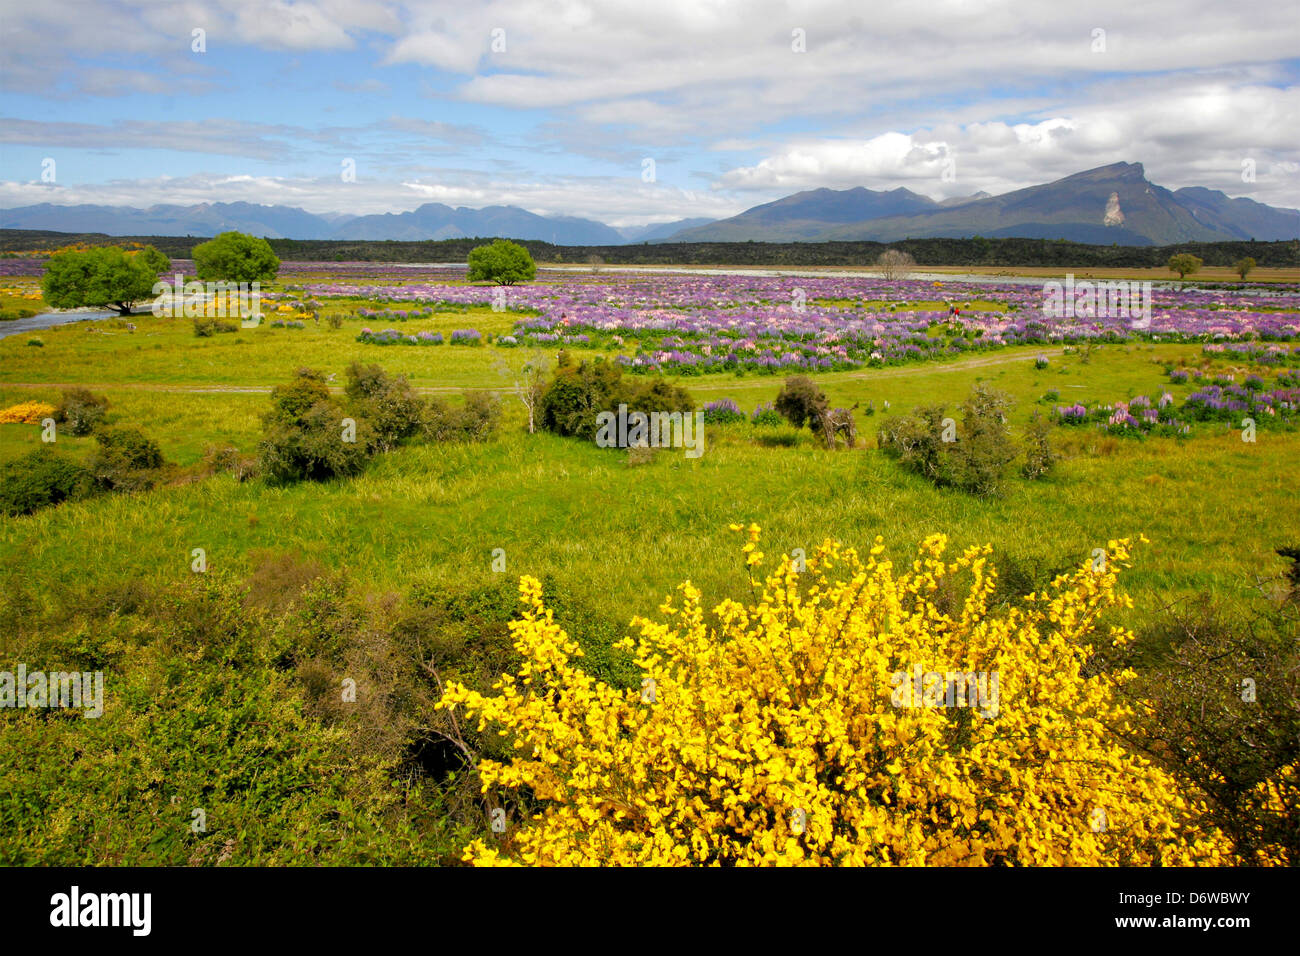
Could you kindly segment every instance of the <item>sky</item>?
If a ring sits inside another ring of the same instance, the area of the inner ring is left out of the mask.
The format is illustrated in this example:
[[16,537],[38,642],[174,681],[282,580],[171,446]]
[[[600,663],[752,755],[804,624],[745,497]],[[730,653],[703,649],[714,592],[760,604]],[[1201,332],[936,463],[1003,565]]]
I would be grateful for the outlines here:
[[1001,2],[930,0],[820,3],[719,0],[558,0],[396,3],[371,0],[0,0],[0,209],[43,202],[144,206],[242,201],[296,206],[317,214],[403,212],[433,200],[455,206],[516,205],[542,215],[574,215],[622,227],[694,217],[720,218],[806,188],[907,188],[936,199],[1014,190],[1114,162],[1143,162],[1149,180],[1168,188],[1200,185],[1279,206],[1300,207],[1300,0],[1253,4],[1198,0]]

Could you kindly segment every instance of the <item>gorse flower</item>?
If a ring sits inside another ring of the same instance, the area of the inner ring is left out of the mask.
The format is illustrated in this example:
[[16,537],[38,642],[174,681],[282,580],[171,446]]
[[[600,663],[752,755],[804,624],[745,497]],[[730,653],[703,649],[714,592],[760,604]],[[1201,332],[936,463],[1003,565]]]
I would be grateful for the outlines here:
[[[463,709],[510,742],[512,759],[479,763],[483,791],[525,789],[541,806],[529,820],[514,821],[495,847],[480,840],[466,848],[465,859],[478,864],[573,865],[1170,865],[1225,862],[1229,844],[1217,830],[1200,830],[1200,800],[1158,767],[1126,750],[1118,739],[1134,715],[1115,693],[1132,675],[1089,668],[1094,645],[1127,643],[1131,633],[1098,622],[1108,608],[1132,604],[1116,591],[1117,575],[1129,566],[1129,542],[1109,541],[1104,572],[1085,566],[997,614],[989,610],[996,577],[985,546],[948,557],[946,536],[932,535],[913,560],[896,569],[878,537],[867,555],[828,541],[798,564],[786,556],[765,579],[754,579],[754,604],[724,600],[707,614],[699,591],[687,581],[661,606],[662,621],[633,620],[639,636],[624,641],[643,677],[641,686],[623,690],[595,679],[581,669],[582,651],[544,608],[538,580],[521,580],[524,615],[510,626],[523,663],[485,695],[451,683],[438,707]],[[915,668],[962,675],[997,674],[1001,705],[990,710],[894,706],[897,675]],[[743,550],[750,575],[763,563],[758,525],[731,526],[747,536]]]

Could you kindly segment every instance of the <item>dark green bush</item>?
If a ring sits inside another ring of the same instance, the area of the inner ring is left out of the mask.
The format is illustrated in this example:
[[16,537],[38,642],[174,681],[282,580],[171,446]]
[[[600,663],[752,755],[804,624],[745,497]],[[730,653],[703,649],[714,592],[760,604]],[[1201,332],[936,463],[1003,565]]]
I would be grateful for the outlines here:
[[354,362],[347,368],[347,382],[345,393],[350,401],[349,408],[353,418],[368,420],[376,451],[387,451],[399,444],[420,434],[425,427],[429,412],[427,405],[414,391],[403,376],[391,377],[378,365]]
[[94,481],[90,471],[73,461],[59,455],[44,446],[28,454],[0,466],[0,511],[8,516],[30,514],[41,508],[67,500],[77,500],[94,492]]
[[822,418],[829,410],[829,400],[822,390],[807,376],[800,375],[787,378],[774,403],[775,410],[797,428],[802,428],[806,424],[811,430],[820,430]]
[[90,455],[88,466],[98,484],[108,490],[127,492],[145,490],[152,487],[160,480],[163,458],[159,446],[137,429],[128,427],[100,429],[95,435],[98,447]]
[[951,443],[952,483],[967,492],[981,497],[1000,495],[1010,463],[1017,457],[1017,450],[1011,438],[1007,422],[1007,414],[1013,403],[1009,395],[978,383],[963,404],[963,422],[956,442]]
[[492,394],[480,391],[467,391],[464,396],[464,405],[454,406],[438,398],[431,398],[427,404],[426,416],[423,426],[426,437],[434,441],[482,441],[489,437],[498,425],[501,413],[500,401]]
[[620,366],[599,359],[594,362],[583,361],[578,364],[561,365],[543,394],[540,406],[540,427],[558,434],[592,440],[597,432],[597,415],[603,412],[617,412],[619,404],[626,405],[628,412],[694,412],[694,402],[687,391],[658,377],[643,381],[624,375]]

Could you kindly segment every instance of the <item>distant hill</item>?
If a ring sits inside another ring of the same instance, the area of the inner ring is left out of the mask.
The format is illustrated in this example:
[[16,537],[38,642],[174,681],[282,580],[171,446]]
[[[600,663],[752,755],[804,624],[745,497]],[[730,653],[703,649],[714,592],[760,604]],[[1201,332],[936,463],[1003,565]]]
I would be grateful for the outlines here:
[[[551,242],[562,245],[613,245],[626,241],[618,230],[596,221],[566,216],[543,217],[514,206],[491,206],[483,209],[455,208],[439,203],[427,203],[408,213],[357,216],[337,213],[318,215],[293,207],[239,202],[202,204],[192,206],[160,205],[143,208],[91,205],[60,206],[48,203],[0,210],[0,228],[79,233],[102,233],[115,236],[153,235],[210,237],[224,231],[235,230],[269,238],[383,240],[426,240],[496,236]],[[668,226],[698,225],[699,220],[684,220]],[[659,231],[664,226],[642,227]]]
[[696,218],[616,229],[595,220],[563,215],[542,216],[515,206],[496,205],[478,209],[429,202],[412,211],[361,216],[345,213],[312,214],[300,208],[239,202],[141,208],[94,205],[61,206],[48,203],[0,210],[0,228],[125,236],[149,235],[209,237],[223,231],[236,230],[275,239],[349,241],[434,241],[497,236],[569,246],[608,246],[649,243],[689,243],[874,241],[892,243],[908,238],[1014,238],[1064,240],[1088,244],[1133,246],[1250,240],[1279,241],[1300,237],[1300,210],[1274,207],[1197,186],[1171,191],[1148,181],[1141,163],[1116,163],[994,197],[982,192],[939,202],[902,187],[882,192],[865,188],[807,190],[756,206],[730,218],[716,221]]
[[637,243],[658,240],[682,231],[705,225],[713,221],[707,218],[689,218],[666,223],[622,228],[618,231],[628,243]]
[[925,212],[940,208],[934,200],[901,187],[890,191],[875,191],[860,187],[845,190],[819,189],[802,192],[752,208],[734,217],[672,234],[673,242],[730,241],[783,241],[820,239],[835,223],[853,223],[885,217]]
[[573,217],[543,217],[512,206],[491,206],[481,209],[455,208],[439,203],[427,203],[411,212],[363,216],[351,219],[337,226],[328,234],[328,238],[362,240],[432,240],[484,236],[495,236],[546,241],[561,245],[605,245],[622,243],[624,239],[616,230],[599,222]]
[[1252,239],[1263,241],[1286,240],[1300,236],[1300,210],[1275,208],[1247,199],[1232,199],[1220,192],[1192,186],[1174,192],[1149,182],[1140,163],[1118,163],[1078,173],[1057,181],[994,196],[984,194],[938,203],[903,189],[882,193],[858,188],[838,191],[825,189],[799,193],[704,227],[680,232],[668,238],[675,242],[718,241],[817,241],[862,240],[892,242],[906,238],[956,238],[976,236],[1059,239],[1092,244],[1148,245]]

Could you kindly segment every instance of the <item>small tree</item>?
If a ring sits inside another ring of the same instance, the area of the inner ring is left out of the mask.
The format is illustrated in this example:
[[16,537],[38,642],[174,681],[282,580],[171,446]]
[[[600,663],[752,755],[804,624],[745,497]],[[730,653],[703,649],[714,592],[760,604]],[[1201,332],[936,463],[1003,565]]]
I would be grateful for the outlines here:
[[1245,257],[1234,262],[1232,268],[1239,276],[1244,281],[1250,273],[1256,266],[1256,261],[1251,257]]
[[1179,274],[1180,280],[1191,274],[1198,272],[1203,264],[1202,260],[1198,257],[1189,253],[1183,253],[1172,255],[1168,261],[1168,269]]
[[498,363],[498,372],[512,378],[512,392],[526,409],[528,417],[528,432],[534,434],[536,414],[546,390],[549,365],[547,358],[542,352],[536,351],[529,356],[517,370],[504,360]]
[[604,259],[600,255],[592,254],[587,257],[587,262],[591,267],[591,271],[594,273],[598,273],[604,264]]
[[510,285],[535,278],[536,266],[526,248],[514,242],[498,239],[489,245],[477,247],[470,252],[468,258],[468,281],[490,281],[500,285]]
[[277,276],[280,261],[266,240],[230,230],[209,241],[194,247],[192,254],[198,279],[237,282],[269,281]]
[[914,258],[906,252],[894,249],[888,249],[877,259],[877,266],[886,280],[892,280],[906,278],[916,265]]
[[775,410],[797,428],[802,428],[805,424],[814,431],[822,428],[822,419],[830,410],[829,400],[823,391],[807,376],[798,375],[787,378],[774,403]]
[[49,260],[42,281],[42,293],[45,301],[55,308],[112,307],[123,315],[128,315],[136,303],[152,296],[158,273],[151,268],[151,261],[140,254],[130,255],[117,246],[104,246],[82,251],[71,251],[54,254]]

